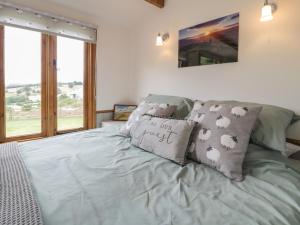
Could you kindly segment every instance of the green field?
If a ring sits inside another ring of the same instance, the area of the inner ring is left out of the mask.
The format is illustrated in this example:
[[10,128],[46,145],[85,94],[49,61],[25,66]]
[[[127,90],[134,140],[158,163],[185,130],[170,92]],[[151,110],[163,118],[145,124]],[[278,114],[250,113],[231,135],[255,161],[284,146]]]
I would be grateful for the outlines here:
[[[41,120],[39,119],[30,119],[26,120],[19,120],[7,121],[6,124],[6,137],[22,136],[20,135],[36,134],[41,132]],[[83,127],[83,117],[78,116],[76,117],[71,117],[59,118],[58,121],[58,130],[63,130],[72,129],[76,128]]]

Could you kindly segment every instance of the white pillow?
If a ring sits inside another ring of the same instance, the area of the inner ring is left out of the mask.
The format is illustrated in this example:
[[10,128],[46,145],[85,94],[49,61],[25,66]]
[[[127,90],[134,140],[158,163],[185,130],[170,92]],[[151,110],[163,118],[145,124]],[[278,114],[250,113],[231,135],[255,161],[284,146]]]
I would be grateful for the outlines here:
[[177,106],[170,105],[166,104],[150,103],[147,103],[143,101],[139,105],[137,109],[131,114],[128,120],[124,126],[120,128],[120,134],[127,137],[130,137],[130,130],[135,123],[145,114],[147,114],[159,117],[166,117],[164,118],[172,117],[175,112],[177,108]]

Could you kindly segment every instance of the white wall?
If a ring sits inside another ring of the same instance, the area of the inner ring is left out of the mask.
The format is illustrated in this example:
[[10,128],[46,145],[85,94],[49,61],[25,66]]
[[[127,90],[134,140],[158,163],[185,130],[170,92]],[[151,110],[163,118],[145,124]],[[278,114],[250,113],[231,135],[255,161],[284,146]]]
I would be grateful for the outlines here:
[[132,43],[131,34],[133,33],[124,28],[102,23],[99,29],[98,43],[97,46],[98,57],[97,88],[97,105],[98,109],[113,109],[113,105],[117,103],[123,103],[132,104],[134,103],[133,92],[133,69],[132,52],[131,43]]
[[[160,15],[149,19],[139,30],[136,35],[136,43],[135,92],[137,101],[149,93],[154,93],[184,96],[206,100],[211,99],[232,99],[274,104],[292,109],[300,114],[300,21],[299,14],[300,0],[276,0],[279,9],[274,15],[275,19],[267,24],[259,21],[261,8],[264,0],[232,0],[228,1],[218,0],[187,0],[183,1],[173,0],[168,0],[165,8],[161,11]],[[177,65],[178,49],[178,30],[230,14],[240,11],[240,37],[239,62],[230,64],[214,65],[185,68],[178,69]],[[169,32],[171,37],[164,47],[158,47],[154,46],[155,37],[158,32]]]
[[91,16],[75,10],[64,7],[60,5],[39,0],[15,0],[7,2],[13,2],[22,6],[26,6],[38,10],[51,13],[69,18],[75,19],[98,26],[97,58],[97,110],[108,109],[112,109],[115,103],[133,103],[133,91],[132,84],[133,74],[132,49],[129,43],[132,43],[132,32],[127,28],[125,28],[117,24],[106,21],[97,17]]

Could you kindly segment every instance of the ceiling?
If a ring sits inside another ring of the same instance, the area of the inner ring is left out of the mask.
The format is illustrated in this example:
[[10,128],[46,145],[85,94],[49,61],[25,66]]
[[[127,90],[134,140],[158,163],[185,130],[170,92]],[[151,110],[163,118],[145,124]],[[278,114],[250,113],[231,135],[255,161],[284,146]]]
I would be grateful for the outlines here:
[[142,18],[154,16],[162,10],[148,3],[143,0],[74,0],[70,1],[64,0],[39,0],[43,2],[48,2],[58,4],[68,8],[76,10],[80,12],[116,23],[128,27],[132,27],[136,25],[144,19]]

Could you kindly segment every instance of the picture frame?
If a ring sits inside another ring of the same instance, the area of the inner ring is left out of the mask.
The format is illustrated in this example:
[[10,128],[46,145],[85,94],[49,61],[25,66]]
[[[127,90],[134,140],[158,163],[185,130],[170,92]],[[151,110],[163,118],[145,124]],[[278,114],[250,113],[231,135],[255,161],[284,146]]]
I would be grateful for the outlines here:
[[113,120],[116,121],[127,121],[131,114],[137,107],[137,105],[118,104],[117,104],[114,105]]
[[180,68],[195,66],[211,65],[215,64],[232,63],[238,62],[239,38],[239,23],[240,13],[235,13],[233,14],[216,19],[190,27],[183,29],[179,31],[179,43],[178,66]]

